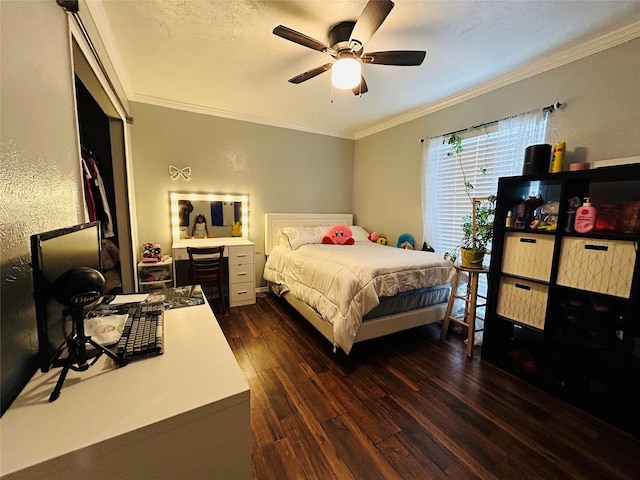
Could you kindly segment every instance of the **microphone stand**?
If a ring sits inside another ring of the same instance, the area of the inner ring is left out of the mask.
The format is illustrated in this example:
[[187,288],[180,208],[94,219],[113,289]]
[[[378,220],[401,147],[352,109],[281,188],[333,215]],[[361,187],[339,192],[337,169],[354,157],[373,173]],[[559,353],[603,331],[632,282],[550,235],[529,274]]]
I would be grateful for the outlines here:
[[[129,362],[125,359],[119,358],[112,352],[105,347],[92,340],[90,336],[86,336],[84,328],[84,317],[82,305],[72,305],[70,307],[73,326],[72,332],[67,338],[60,352],[66,347],[68,354],[66,358],[56,360],[53,364],[54,367],[63,367],[54,389],[49,398],[49,402],[55,401],[59,396],[69,370],[78,371],[85,371],[95,364],[103,353],[111,358],[120,366],[124,366]],[[97,350],[97,355],[88,364],[87,351],[87,343]]]

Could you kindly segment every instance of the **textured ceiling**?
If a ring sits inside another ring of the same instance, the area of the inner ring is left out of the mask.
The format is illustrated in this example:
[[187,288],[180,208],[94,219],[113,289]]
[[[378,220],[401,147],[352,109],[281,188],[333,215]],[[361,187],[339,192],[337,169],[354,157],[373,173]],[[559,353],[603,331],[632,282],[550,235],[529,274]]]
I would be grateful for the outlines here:
[[363,72],[370,91],[360,97],[331,87],[329,72],[297,85],[287,82],[290,77],[332,61],[330,57],[271,34],[279,23],[327,44],[329,28],[344,20],[357,20],[367,1],[153,0],[91,0],[87,3],[129,99],[272,125],[349,138],[357,138],[614,45],[640,36],[640,3],[636,1],[501,1],[465,1],[398,0],[386,20],[365,46],[364,51],[397,50],[427,50],[426,60],[418,67],[363,65]]

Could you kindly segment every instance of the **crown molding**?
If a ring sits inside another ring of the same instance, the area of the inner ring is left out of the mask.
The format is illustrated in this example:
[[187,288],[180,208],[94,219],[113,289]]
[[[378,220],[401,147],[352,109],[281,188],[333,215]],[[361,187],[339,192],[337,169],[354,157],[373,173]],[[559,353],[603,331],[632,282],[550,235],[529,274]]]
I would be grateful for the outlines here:
[[170,100],[163,98],[138,94],[132,94],[129,101],[142,103],[201,114],[225,118],[293,130],[309,133],[329,136],[354,140],[353,136],[348,136],[341,132],[328,129],[316,129],[271,118],[250,115],[189,103]]
[[498,89],[545,72],[588,56],[619,45],[640,37],[640,22],[636,22],[628,26],[582,44],[525,65],[497,78],[451,96],[443,100],[392,119],[369,128],[355,133],[354,139],[357,140],[427,115],[474,98]]

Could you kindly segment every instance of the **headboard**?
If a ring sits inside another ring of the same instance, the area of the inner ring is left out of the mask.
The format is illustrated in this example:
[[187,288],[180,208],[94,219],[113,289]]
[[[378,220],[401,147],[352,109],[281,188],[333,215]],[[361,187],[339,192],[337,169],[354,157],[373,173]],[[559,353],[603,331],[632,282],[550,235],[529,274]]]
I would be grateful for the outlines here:
[[353,225],[353,214],[319,214],[297,213],[265,213],[265,254],[269,255],[273,247],[279,245],[279,232],[282,228],[295,226],[300,227],[325,226],[329,227],[336,224]]

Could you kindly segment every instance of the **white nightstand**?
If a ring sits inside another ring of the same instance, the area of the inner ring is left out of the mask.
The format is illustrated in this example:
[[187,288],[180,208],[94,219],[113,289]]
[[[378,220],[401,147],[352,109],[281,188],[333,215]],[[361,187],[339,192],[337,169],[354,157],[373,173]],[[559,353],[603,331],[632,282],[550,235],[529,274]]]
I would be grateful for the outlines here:
[[173,286],[173,259],[169,257],[158,262],[152,263],[140,262],[137,267],[138,273],[138,290],[141,292],[146,292],[158,289],[169,288]]

